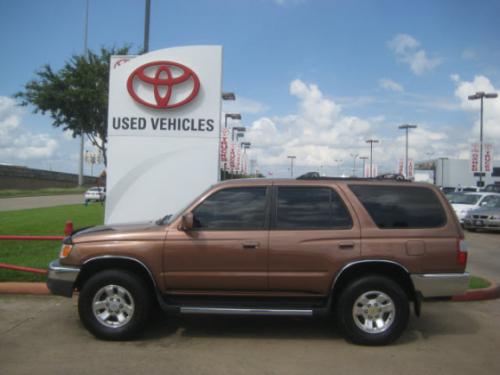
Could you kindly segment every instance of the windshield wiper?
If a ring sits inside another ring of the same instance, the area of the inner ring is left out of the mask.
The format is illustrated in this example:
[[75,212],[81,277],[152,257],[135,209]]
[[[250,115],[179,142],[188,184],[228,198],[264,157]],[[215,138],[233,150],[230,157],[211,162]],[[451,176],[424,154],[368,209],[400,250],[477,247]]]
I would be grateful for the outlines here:
[[168,220],[173,216],[170,214],[166,215],[164,217],[160,218],[159,219],[155,221],[156,225],[162,225],[168,222]]

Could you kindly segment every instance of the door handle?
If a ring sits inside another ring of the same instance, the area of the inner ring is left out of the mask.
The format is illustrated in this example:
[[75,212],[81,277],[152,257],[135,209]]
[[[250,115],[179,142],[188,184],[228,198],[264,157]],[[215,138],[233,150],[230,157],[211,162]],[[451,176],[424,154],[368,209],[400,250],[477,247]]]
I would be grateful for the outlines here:
[[242,243],[242,247],[245,249],[255,249],[259,247],[260,243],[257,241],[245,241]]
[[354,248],[355,244],[352,242],[343,242],[339,243],[339,248],[342,249],[350,249]]

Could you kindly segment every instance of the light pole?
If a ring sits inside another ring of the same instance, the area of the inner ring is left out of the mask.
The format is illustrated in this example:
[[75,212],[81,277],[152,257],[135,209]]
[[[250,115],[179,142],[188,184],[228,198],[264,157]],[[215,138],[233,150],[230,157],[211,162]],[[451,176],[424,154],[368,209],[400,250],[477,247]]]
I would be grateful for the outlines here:
[[370,168],[369,177],[372,178],[373,168],[373,143],[379,143],[379,140],[375,139],[366,140],[366,143],[370,143]]
[[233,120],[241,120],[241,114],[235,113],[226,113],[225,116],[225,128],[227,128],[227,119],[230,118]]
[[449,159],[446,157],[440,157],[439,160],[441,160],[441,186],[443,189],[444,185],[444,161]]
[[293,180],[293,167],[294,159],[296,159],[296,156],[292,155],[286,157],[289,159],[290,159],[291,165],[291,177]]
[[[80,137],[79,161],[78,185],[82,187],[84,178],[83,176],[84,172],[84,133],[82,133]],[[88,27],[89,5],[89,0],[87,0],[86,3],[85,24],[84,25],[84,57],[87,58],[88,54]]]
[[340,166],[340,162],[341,164],[343,160],[341,159],[337,159],[333,160],[337,163],[337,171],[339,178],[341,174],[340,171],[341,173]]
[[353,177],[357,176],[356,175],[356,171],[355,173],[356,167],[356,159],[359,155],[359,153],[351,153],[350,156],[353,157]]
[[404,129],[406,134],[406,138],[405,155],[405,178],[408,178],[408,137],[409,129],[413,129],[417,128],[417,125],[413,125],[405,124],[404,125],[400,125],[398,128],[400,129]]
[[481,99],[480,110],[480,163],[479,180],[477,184],[478,187],[483,187],[483,179],[482,181],[483,173],[483,98],[497,98],[498,94],[494,93],[477,92],[473,95],[468,96],[468,100],[474,100]]
[[363,165],[362,170],[363,170],[362,174],[363,172],[363,177],[365,177],[365,166],[366,160],[369,158],[366,156],[362,156],[358,158],[362,160],[363,160]]
[[149,52],[149,40],[150,20],[150,0],[145,0],[145,11],[144,32],[144,47],[143,53],[145,53]]
[[[227,118],[241,119],[241,115],[234,113],[225,113],[225,126],[224,130],[220,129],[219,134],[219,148],[220,152],[219,163],[219,172],[222,168],[222,180],[226,179],[227,159]],[[223,92],[221,96],[222,96],[222,100],[227,101],[232,101],[236,100],[236,96],[235,96],[234,92]],[[222,143],[224,139],[224,144],[225,149],[221,153]],[[222,136],[222,132],[224,132],[224,138]]]
[[250,148],[251,144],[250,142],[241,142],[240,145],[243,150],[242,161],[242,174],[246,175],[247,173],[247,157],[246,150]]

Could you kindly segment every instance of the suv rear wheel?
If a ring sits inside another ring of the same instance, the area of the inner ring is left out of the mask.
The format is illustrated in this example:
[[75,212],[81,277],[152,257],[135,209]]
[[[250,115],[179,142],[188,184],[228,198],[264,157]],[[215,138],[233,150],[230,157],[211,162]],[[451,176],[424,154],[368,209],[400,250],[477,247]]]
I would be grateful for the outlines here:
[[130,338],[140,330],[147,320],[151,306],[151,294],[145,282],[141,279],[126,271],[118,270],[106,270],[96,274],[86,281],[79,295],[78,308],[81,321],[91,333],[100,338],[110,340],[121,340]]
[[397,339],[407,326],[409,318],[409,302],[406,294],[400,286],[389,278],[374,275],[357,279],[346,287],[341,293],[336,306],[336,315],[338,324],[346,339],[355,343],[365,345],[386,345]]

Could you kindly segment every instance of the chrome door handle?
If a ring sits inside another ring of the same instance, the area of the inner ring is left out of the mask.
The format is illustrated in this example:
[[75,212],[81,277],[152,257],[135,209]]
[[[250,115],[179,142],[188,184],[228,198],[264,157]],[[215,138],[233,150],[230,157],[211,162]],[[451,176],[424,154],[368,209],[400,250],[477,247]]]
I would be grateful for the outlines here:
[[242,243],[242,247],[245,249],[255,249],[259,247],[260,243],[256,241],[245,241]]

